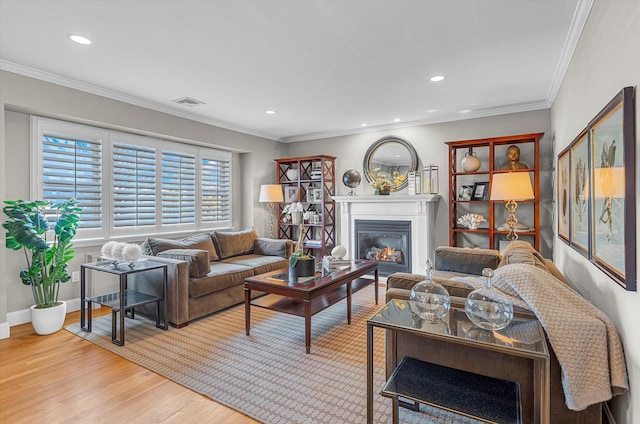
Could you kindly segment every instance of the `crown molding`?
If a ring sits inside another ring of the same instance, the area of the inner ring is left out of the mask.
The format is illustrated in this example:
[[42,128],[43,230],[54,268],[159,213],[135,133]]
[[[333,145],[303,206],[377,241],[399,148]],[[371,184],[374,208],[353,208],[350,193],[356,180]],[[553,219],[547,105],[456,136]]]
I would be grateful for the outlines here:
[[578,4],[574,13],[569,31],[562,50],[561,56],[555,71],[547,96],[548,107],[551,107],[556,97],[572,58],[592,7],[595,0],[578,0]]
[[146,100],[139,97],[87,83],[75,80],[52,73],[0,59],[0,69],[58,85],[130,104],[159,112],[221,128],[275,141],[279,141],[271,136],[265,134],[261,134],[242,127],[232,125],[228,123],[204,117],[158,103]]

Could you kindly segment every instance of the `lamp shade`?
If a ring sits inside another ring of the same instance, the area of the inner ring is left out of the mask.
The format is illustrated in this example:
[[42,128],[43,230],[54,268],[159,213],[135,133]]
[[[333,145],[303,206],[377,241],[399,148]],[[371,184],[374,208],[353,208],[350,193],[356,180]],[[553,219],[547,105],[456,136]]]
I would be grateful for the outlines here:
[[259,202],[283,202],[284,200],[282,187],[276,184],[274,185],[261,185],[259,198]]
[[529,173],[525,172],[509,172],[505,173],[497,173],[492,176],[490,200],[498,201],[521,200],[534,199],[534,194]]

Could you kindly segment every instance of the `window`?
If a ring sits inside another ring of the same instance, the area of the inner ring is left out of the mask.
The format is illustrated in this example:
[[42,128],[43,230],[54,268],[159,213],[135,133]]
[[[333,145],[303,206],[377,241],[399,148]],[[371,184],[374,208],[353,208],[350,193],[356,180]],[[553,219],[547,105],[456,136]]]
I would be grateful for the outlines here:
[[32,121],[32,144],[37,152],[32,163],[32,198],[40,198],[54,202],[75,197],[82,208],[80,225],[76,239],[103,238],[118,236],[155,234],[226,227],[231,225],[231,203],[230,182],[231,153],[226,151],[186,144],[42,118],[34,117]]

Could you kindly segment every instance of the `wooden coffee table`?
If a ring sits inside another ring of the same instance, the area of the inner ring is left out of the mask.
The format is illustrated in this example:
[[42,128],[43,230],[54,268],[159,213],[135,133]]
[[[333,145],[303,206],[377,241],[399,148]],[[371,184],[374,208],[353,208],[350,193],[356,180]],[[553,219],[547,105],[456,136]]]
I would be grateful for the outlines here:
[[[379,284],[378,265],[376,261],[356,260],[352,266],[338,271],[318,273],[308,280],[301,278],[299,283],[289,283],[286,269],[274,271],[245,279],[245,316],[246,334],[250,335],[250,309],[252,305],[305,318],[305,333],[306,353],[310,353],[311,337],[311,317],[317,313],[347,298],[347,321],[351,324],[351,300],[352,294],[374,282],[375,286],[375,303],[378,304],[378,292]],[[267,293],[267,295],[252,300],[251,295],[252,289]],[[374,280],[359,277],[374,273]]]

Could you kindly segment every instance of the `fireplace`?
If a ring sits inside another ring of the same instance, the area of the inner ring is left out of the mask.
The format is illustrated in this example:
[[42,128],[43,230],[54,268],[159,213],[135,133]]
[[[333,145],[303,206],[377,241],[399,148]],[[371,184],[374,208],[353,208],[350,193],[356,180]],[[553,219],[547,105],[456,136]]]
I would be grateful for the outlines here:
[[411,221],[367,220],[355,220],[355,239],[356,247],[355,251],[358,259],[377,260],[380,276],[387,276],[396,272],[411,273]]

